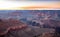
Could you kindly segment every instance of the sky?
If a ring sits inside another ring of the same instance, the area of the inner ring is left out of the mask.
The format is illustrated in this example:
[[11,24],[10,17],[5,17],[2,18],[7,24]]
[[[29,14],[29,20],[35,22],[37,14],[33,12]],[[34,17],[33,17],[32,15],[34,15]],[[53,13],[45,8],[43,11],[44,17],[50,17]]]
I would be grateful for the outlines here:
[[41,9],[39,10],[43,9],[47,10],[45,9],[60,9],[60,1],[23,1],[25,0],[21,1],[10,1],[6,0],[8,1],[4,0],[6,1],[2,0],[3,1],[0,0],[0,10],[7,10],[5,9],[10,10],[30,10]]
[[4,1],[60,1],[60,0],[1,0]]

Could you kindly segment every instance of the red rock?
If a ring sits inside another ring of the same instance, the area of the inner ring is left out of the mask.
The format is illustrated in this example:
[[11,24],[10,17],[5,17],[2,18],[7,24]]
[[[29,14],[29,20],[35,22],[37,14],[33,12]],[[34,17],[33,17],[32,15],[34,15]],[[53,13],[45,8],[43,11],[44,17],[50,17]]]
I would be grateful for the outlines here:
[[12,30],[25,28],[27,25],[23,23],[18,20],[12,19],[8,19],[10,20],[2,21],[1,19],[0,24],[0,35],[3,35],[6,34],[9,30],[13,29]]

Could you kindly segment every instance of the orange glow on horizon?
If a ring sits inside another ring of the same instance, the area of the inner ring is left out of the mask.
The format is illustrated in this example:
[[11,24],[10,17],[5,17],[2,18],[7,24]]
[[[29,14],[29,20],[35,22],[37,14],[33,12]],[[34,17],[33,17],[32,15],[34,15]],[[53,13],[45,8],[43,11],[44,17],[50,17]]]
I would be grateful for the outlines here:
[[3,7],[5,8],[0,8],[0,10],[7,10],[5,9],[10,10],[34,10],[41,9],[39,10],[43,9],[47,10],[45,9],[60,9],[60,3],[48,3],[50,4],[44,3],[46,4],[38,4],[28,5],[28,4],[25,6],[21,5],[23,6],[17,5],[20,7],[10,7],[10,6],[7,8]]
[[51,4],[49,5],[45,5],[39,6],[41,5],[38,6],[34,5],[36,6],[32,6],[22,7],[20,8],[27,9],[33,9],[37,8],[38,9],[42,9],[46,8],[47,9],[52,9],[50,8],[55,9],[60,9],[60,4],[55,5],[57,4]]

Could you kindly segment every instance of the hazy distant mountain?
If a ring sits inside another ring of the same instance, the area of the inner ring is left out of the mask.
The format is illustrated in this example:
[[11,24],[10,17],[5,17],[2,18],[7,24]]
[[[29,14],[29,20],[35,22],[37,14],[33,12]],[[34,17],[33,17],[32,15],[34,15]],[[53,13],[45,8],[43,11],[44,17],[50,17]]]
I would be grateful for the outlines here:
[[47,28],[50,28],[48,27],[53,28],[60,27],[60,21],[56,20],[44,20],[46,21],[42,21],[44,22],[44,26]]

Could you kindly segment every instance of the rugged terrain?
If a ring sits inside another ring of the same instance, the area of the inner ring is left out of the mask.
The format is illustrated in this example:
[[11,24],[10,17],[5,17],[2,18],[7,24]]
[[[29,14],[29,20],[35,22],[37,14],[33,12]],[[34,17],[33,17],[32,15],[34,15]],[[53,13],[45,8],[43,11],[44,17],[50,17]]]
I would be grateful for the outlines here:
[[55,30],[53,29],[46,28],[42,28],[35,26],[28,25],[23,23],[18,20],[15,19],[3,20],[0,19],[0,36],[2,37],[4,34],[4,37],[36,37],[41,36],[46,34],[44,34],[45,32],[50,33],[54,33]]

